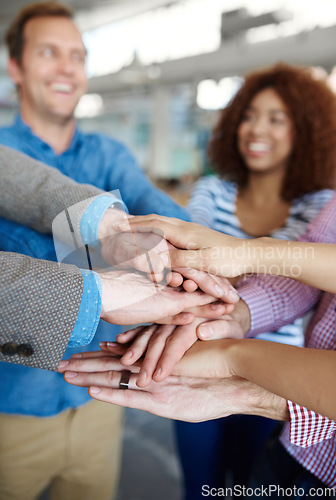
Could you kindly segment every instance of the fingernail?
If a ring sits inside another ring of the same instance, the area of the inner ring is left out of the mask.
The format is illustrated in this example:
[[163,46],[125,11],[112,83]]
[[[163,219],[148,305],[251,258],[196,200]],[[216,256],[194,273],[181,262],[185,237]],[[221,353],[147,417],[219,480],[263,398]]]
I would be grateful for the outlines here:
[[190,318],[191,314],[192,313],[183,313],[183,318],[186,319]]
[[74,378],[79,374],[76,372],[72,371],[68,371],[65,373],[65,377],[71,379],[69,378]]
[[59,364],[59,368],[63,368],[69,364],[69,361],[67,360],[62,360]]
[[124,360],[130,359],[133,355],[133,352],[131,351],[129,351],[125,353],[122,358]]
[[224,295],[224,291],[217,283],[214,288],[215,291],[218,296],[222,296]]
[[162,372],[162,370],[163,369],[159,368],[154,372],[153,377],[153,378],[160,377],[160,376]]
[[238,292],[234,289],[232,290],[230,290],[229,295],[233,298],[239,298],[239,296]]
[[222,305],[222,303],[216,302],[215,302],[211,304],[211,308],[215,310],[216,309],[220,306]]
[[78,358],[76,359],[81,358],[82,358],[82,354],[80,353],[76,353],[72,355],[71,358]]
[[208,339],[212,337],[213,337],[214,333],[213,329],[209,326],[205,325],[201,325],[198,330],[199,336],[203,339]]
[[96,394],[97,394],[101,392],[101,388],[96,386],[91,386],[89,390],[91,392],[89,393]]
[[[106,346],[109,347],[114,347],[118,345],[120,345],[116,342],[105,342]],[[103,342],[102,344],[104,344]]]
[[147,374],[145,370],[141,370],[139,373],[137,380],[139,382],[145,382],[147,378]]

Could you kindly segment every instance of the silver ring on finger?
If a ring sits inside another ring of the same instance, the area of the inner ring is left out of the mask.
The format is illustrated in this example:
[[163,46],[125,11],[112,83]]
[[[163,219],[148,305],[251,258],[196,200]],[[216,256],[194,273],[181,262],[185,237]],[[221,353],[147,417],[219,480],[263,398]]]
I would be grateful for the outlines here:
[[121,374],[121,378],[119,384],[119,389],[124,390],[129,389],[129,383],[131,375],[132,372],[128,370],[122,370]]

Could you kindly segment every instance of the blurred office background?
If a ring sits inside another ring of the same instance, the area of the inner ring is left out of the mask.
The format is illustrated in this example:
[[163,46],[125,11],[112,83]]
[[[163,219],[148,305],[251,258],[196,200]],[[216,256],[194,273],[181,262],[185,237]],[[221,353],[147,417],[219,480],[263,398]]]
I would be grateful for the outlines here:
[[[316,66],[331,74],[330,80],[336,79],[333,69],[336,62],[336,1],[326,0],[182,0],[64,0],[76,11],[76,21],[83,34],[88,51],[87,67],[90,78],[89,94],[83,97],[77,109],[77,115],[84,131],[102,131],[122,141],[131,149],[146,172],[154,181],[171,190],[181,201],[185,201],[185,191],[193,179],[210,168],[206,161],[205,150],[208,137],[217,117],[217,110],[225,105],[239,87],[242,76],[246,71],[282,60],[296,64]],[[0,125],[9,123],[17,107],[15,91],[6,74],[6,49],[0,46]],[[18,9],[30,1],[21,0],[0,0],[0,36],[1,40],[8,23]]]
[[[76,21],[83,34],[88,53],[87,67],[90,78],[89,93],[83,97],[77,109],[77,116],[83,131],[102,131],[125,143],[135,155],[143,168],[153,181],[170,192],[179,201],[186,202],[191,184],[200,175],[211,170],[205,155],[207,141],[220,109],[227,103],[237,90],[246,71],[280,61],[313,66],[319,75],[328,76],[331,85],[336,85],[336,2],[332,0],[81,0],[63,0],[76,11]],[[125,443],[122,475],[118,500],[179,500],[181,496],[181,475],[175,453],[173,434],[169,421],[135,411],[128,411],[126,416]],[[10,123],[18,108],[15,90],[7,76],[6,67],[7,56],[5,47],[0,44],[0,126]],[[31,2],[23,0],[0,0],[0,38],[2,39],[7,26],[19,8]]]

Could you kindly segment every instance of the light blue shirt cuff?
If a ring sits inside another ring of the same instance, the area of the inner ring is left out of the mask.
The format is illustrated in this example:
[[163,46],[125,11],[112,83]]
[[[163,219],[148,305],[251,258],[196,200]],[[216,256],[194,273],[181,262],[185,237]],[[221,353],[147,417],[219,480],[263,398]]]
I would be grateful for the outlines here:
[[96,273],[92,271],[81,270],[83,278],[83,292],[77,319],[68,344],[68,347],[75,347],[89,344],[92,340],[97,329],[100,317],[101,309],[102,285],[100,276]]
[[98,228],[102,218],[108,208],[113,206],[127,212],[127,208],[123,201],[114,194],[112,192],[111,194],[101,195],[95,198],[93,201],[85,211],[80,222],[80,231],[84,244],[96,245],[98,241]]

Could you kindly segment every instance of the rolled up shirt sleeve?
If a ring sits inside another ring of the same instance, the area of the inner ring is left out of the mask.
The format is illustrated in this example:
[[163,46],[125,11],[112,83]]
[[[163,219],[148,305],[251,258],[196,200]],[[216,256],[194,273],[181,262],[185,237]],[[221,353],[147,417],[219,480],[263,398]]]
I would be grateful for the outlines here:
[[110,193],[96,197],[84,212],[80,222],[80,231],[84,244],[90,244],[98,242],[98,227],[107,209],[114,207],[124,211],[128,212],[127,208],[120,197],[115,193]]
[[83,292],[76,322],[70,338],[69,340],[68,347],[73,347],[87,345],[92,341],[98,326],[101,310],[101,304],[102,288],[101,279],[99,275],[93,271],[81,270],[83,278]]

